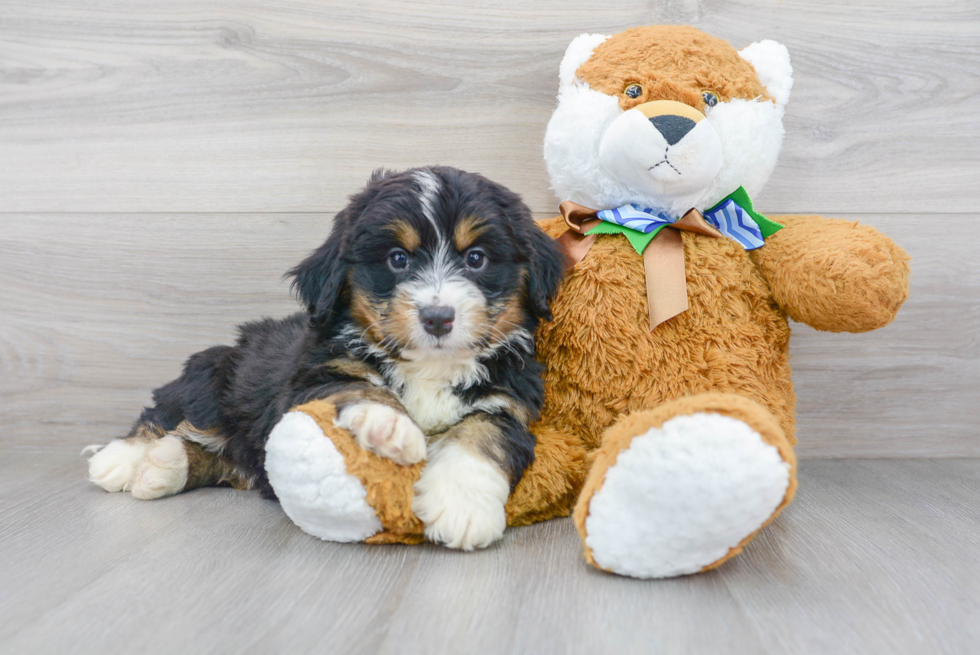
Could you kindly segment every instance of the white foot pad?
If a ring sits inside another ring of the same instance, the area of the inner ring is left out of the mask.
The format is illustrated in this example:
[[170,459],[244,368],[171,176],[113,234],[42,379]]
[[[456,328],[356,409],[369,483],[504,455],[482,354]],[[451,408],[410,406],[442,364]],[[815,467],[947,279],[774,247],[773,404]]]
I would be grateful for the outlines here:
[[693,573],[720,559],[767,520],[783,500],[789,483],[789,464],[745,422],[717,414],[702,413],[674,418],[636,438],[618,455],[616,464],[608,469],[602,486],[590,499],[585,541],[599,566],[619,574],[642,578],[659,578]]
[[130,491],[135,498],[146,500],[156,499],[181,492],[186,484],[188,472],[188,460],[182,440],[174,436],[166,436],[156,440],[126,439],[114,440],[96,452],[89,460],[89,480],[109,492]]
[[307,533],[325,540],[343,542],[361,541],[379,532],[382,526],[373,509],[366,501],[366,490],[358,479],[347,472],[344,458],[314,420],[303,412],[293,411],[284,415],[271,432],[266,445],[266,470],[271,484],[285,512],[294,523]]

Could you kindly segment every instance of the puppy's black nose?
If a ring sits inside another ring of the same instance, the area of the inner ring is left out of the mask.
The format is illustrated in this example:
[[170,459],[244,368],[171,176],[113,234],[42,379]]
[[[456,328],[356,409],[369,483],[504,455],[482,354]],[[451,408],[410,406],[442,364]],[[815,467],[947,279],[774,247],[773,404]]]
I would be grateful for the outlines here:
[[421,309],[419,314],[422,324],[426,332],[437,337],[441,337],[449,333],[452,329],[453,323],[455,316],[455,311],[452,307],[444,306],[428,306]]
[[665,114],[648,119],[663,136],[669,145],[674,145],[682,139],[689,131],[695,127],[696,123],[689,118],[676,115]]

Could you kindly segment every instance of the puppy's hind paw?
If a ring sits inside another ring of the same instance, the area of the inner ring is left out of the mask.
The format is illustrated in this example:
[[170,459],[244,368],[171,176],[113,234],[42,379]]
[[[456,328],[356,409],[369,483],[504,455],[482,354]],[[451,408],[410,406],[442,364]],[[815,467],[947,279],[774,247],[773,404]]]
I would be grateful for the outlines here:
[[346,406],[341,411],[335,422],[337,426],[348,430],[362,448],[402,465],[411,465],[423,460],[426,454],[426,446],[425,435],[412,419],[402,412],[381,403],[366,401]]
[[115,439],[103,447],[93,446],[86,447],[82,452],[83,455],[95,451],[88,461],[88,480],[107,491],[112,492],[126,491],[130,489],[135,478],[137,469],[143,461],[150,442],[136,439]]
[[132,497],[143,500],[150,500],[181,493],[187,482],[189,466],[186,449],[182,440],[174,436],[165,436],[153,442],[147,452],[143,463],[139,466],[131,488]]

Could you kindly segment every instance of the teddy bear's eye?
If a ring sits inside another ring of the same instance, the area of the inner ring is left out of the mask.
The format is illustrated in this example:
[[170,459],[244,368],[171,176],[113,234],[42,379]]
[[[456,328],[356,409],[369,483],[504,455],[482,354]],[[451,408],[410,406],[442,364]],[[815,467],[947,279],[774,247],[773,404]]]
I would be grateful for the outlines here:
[[704,102],[708,107],[714,107],[718,102],[718,97],[714,92],[710,91],[704,91],[701,95]]
[[642,87],[638,84],[630,84],[625,88],[624,93],[629,97],[634,99],[640,96],[643,92]]

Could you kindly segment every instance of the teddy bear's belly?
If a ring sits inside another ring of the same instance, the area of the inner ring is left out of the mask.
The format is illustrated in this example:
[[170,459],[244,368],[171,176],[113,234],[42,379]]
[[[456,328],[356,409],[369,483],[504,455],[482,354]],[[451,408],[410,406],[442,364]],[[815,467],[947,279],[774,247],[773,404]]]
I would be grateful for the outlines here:
[[597,448],[602,431],[624,413],[656,406],[668,400],[709,390],[743,394],[769,407],[781,422],[788,435],[792,435],[794,398],[788,361],[789,328],[783,313],[771,302],[768,287],[743,249],[733,242],[684,233],[689,310],[650,331],[642,260],[620,235],[600,237],[584,260],[573,269],[552,305],[554,321],[538,330],[538,350],[546,366],[546,405],[542,419],[581,437],[588,448]]

